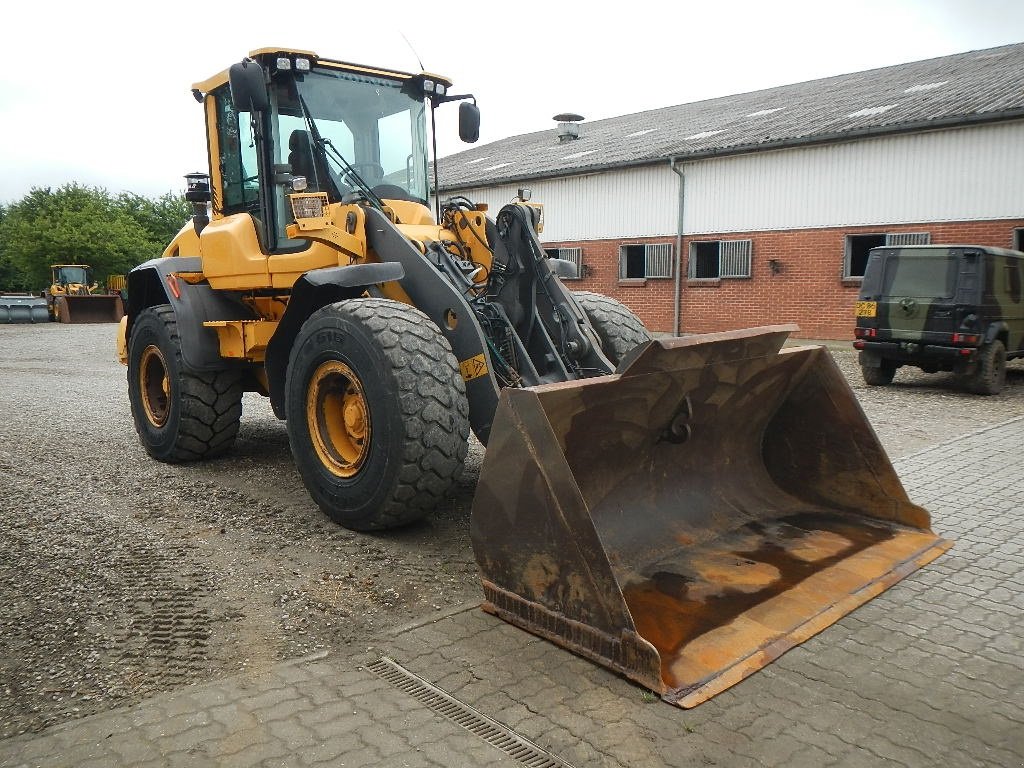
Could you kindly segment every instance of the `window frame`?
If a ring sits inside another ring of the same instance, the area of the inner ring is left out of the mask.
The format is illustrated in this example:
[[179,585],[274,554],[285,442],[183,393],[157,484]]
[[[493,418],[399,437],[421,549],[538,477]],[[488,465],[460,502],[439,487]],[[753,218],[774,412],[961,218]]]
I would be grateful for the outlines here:
[[[899,247],[909,245],[931,245],[931,231],[915,232],[879,232],[867,232],[845,233],[844,238],[844,253],[842,271],[842,281],[863,281],[864,273],[852,274],[853,251],[852,244],[852,238],[881,238],[882,242],[870,247]],[[865,254],[864,263],[864,271],[867,267],[867,254]],[[871,248],[866,249],[869,253]]]
[[[216,130],[219,155],[216,159],[218,169],[219,189],[215,190],[214,207],[217,213],[226,216],[242,213],[258,214],[260,207],[260,191],[258,187],[245,187],[243,179],[252,176],[262,178],[259,153],[255,143],[250,140],[251,121],[262,117],[254,117],[249,111],[236,110],[228,85],[213,90]],[[231,173],[227,172],[229,164]]]
[[546,254],[550,257],[572,262],[576,267],[576,277],[562,277],[563,280],[581,280],[584,276],[583,248],[580,246],[563,246],[559,247],[544,248]]
[[[671,279],[674,275],[674,244],[662,242],[656,243],[624,242],[619,244],[619,280]],[[643,254],[644,262],[644,274],[640,276],[628,274],[629,270],[629,249],[644,248]]]
[[[753,275],[753,240],[749,238],[737,238],[733,239],[719,238],[711,240],[690,240],[688,246],[687,279],[695,281],[715,281],[725,279],[751,279]],[[706,258],[707,254],[701,257],[696,252],[710,245],[715,245],[717,250],[717,257],[715,265],[715,275],[697,276],[700,258]],[[723,270],[723,261],[734,264],[733,268]],[[744,267],[740,270],[735,269],[735,265],[745,262]],[[724,254],[722,244],[738,247],[727,247]],[[727,251],[740,251],[737,253],[731,253]]]

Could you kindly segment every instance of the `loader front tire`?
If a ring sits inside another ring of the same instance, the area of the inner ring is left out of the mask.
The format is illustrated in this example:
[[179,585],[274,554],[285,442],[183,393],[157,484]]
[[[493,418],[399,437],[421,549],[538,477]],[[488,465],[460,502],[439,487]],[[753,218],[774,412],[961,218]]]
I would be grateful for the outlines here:
[[183,365],[174,310],[168,305],[159,305],[143,311],[134,322],[128,346],[128,391],[135,428],[147,453],[159,461],[177,463],[212,458],[226,452],[233,444],[239,428],[243,390],[239,372],[226,370],[198,373],[188,372]]
[[651,335],[638,317],[624,305],[616,300],[601,294],[585,291],[573,292],[574,298],[584,311],[601,340],[603,352],[613,364],[618,365],[625,355],[636,347],[651,340]]
[[468,451],[469,407],[459,366],[446,339],[424,313],[400,302],[374,298],[358,298],[329,305],[310,315],[295,340],[289,360],[285,402],[289,440],[300,475],[312,498],[333,521],[352,530],[373,530],[401,526],[422,518],[437,506],[458,480]]

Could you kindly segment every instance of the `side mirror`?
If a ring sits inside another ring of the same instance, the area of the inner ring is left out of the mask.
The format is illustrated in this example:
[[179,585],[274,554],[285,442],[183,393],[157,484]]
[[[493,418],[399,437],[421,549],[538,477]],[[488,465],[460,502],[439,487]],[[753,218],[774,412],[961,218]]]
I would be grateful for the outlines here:
[[461,102],[459,109],[459,136],[462,141],[468,143],[475,143],[479,138],[480,116],[480,111],[476,104],[468,102]]
[[250,59],[246,59],[239,63],[233,64],[229,70],[229,78],[230,90],[233,103],[237,110],[255,112],[266,110],[269,105],[269,101],[264,72],[258,63]]

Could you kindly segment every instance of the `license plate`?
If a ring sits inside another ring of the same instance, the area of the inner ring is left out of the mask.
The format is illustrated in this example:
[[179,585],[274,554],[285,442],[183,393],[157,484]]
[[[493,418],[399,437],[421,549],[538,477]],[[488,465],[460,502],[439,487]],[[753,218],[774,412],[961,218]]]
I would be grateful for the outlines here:
[[877,313],[877,302],[873,301],[857,301],[855,307],[855,317],[876,317]]

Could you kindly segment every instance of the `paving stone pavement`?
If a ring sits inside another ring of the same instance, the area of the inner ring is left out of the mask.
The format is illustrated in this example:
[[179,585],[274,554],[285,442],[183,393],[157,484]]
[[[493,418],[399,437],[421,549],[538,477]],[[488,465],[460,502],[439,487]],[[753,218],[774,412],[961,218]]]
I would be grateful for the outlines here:
[[1023,416],[894,462],[912,498],[932,511],[934,530],[957,541],[950,552],[738,685],[693,710],[684,711],[661,702],[632,683],[470,607],[400,631],[381,640],[380,647],[349,657],[309,658],[283,664],[260,676],[239,676],[154,697],[135,707],[116,710],[0,742],[0,766],[371,766],[445,766],[520,765],[518,761],[375,675],[366,667],[383,654],[574,766],[877,766],[1024,766],[1024,420]]

